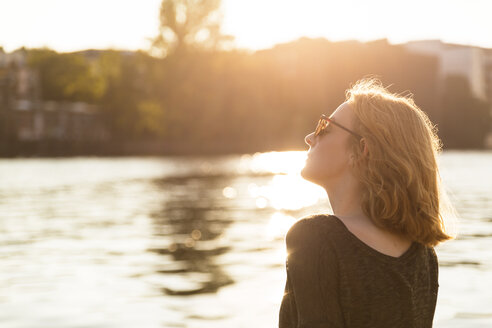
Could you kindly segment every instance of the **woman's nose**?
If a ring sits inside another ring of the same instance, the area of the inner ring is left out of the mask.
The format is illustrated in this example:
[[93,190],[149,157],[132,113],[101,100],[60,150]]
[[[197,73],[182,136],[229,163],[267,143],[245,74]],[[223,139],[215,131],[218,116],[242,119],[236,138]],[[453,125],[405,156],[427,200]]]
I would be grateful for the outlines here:
[[309,145],[310,147],[312,144],[314,133],[314,132],[309,134],[305,137],[305,143]]

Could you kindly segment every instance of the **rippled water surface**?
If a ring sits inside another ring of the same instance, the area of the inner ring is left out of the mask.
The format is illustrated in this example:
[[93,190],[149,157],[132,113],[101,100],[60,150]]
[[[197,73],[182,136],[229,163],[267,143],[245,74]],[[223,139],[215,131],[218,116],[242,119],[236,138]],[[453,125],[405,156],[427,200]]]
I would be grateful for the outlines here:
[[[302,179],[298,173],[304,163],[306,152],[282,152],[247,155],[197,157],[72,158],[68,159],[0,159],[0,327],[48,327],[52,328],[93,327],[277,327],[278,312],[285,282],[285,232],[299,218],[308,214],[331,211],[323,189]],[[467,152],[449,151],[442,154],[440,160],[441,176],[460,215],[458,238],[435,248],[440,260],[439,294],[434,327],[492,327],[492,163],[492,152]]]

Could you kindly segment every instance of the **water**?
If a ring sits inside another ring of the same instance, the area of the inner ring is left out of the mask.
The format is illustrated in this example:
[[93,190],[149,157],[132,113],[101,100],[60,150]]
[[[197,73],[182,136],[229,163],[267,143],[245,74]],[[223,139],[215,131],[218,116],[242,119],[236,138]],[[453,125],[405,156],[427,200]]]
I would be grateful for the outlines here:
[[[0,327],[48,327],[52,328],[93,327],[277,327],[278,312],[285,282],[285,232],[299,218],[308,214],[330,211],[324,189],[303,180],[297,175],[305,160],[305,152],[284,152],[236,156],[37,159],[0,159]],[[440,262],[439,294],[434,323],[434,327],[492,327],[492,321],[492,177],[492,152],[468,152],[448,151],[440,157],[441,175],[461,216],[459,238],[436,247]]]

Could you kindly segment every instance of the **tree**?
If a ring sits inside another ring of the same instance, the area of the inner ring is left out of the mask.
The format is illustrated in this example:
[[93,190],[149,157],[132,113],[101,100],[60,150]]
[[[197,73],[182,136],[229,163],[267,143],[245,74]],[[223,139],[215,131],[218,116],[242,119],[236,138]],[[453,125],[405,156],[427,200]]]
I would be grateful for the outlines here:
[[98,76],[89,62],[81,54],[67,53],[60,54],[48,49],[33,49],[28,52],[28,60],[29,66],[39,71],[41,82],[41,91],[43,100],[70,101],[98,102],[104,91],[104,87],[102,79]]
[[120,140],[135,140],[141,138],[161,137],[167,133],[167,114],[162,105],[156,97],[157,93],[154,87],[160,77],[153,74],[157,70],[157,65],[161,61],[142,52],[138,52],[131,55],[126,55],[116,51],[107,51],[101,55],[96,64],[100,75],[104,81],[105,88],[101,101],[103,118],[113,137]]
[[173,53],[179,55],[184,53],[192,48],[198,48],[216,50],[225,45],[226,42],[231,41],[234,37],[223,35],[220,30],[220,24],[222,17],[220,10],[220,0],[163,0],[160,9],[160,24],[158,36],[153,40],[153,48],[159,50],[163,57],[167,56]]

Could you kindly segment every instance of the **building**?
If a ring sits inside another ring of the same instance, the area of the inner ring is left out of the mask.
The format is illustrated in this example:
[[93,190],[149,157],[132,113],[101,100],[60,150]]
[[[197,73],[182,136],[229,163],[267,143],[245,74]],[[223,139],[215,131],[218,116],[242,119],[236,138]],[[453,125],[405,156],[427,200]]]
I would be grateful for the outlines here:
[[[439,40],[424,40],[420,41],[412,41],[402,45],[408,50],[416,53],[434,55],[438,58],[439,64],[439,79],[442,84],[438,87],[442,90],[444,81],[447,76],[454,75],[461,75],[467,79],[471,91],[475,97],[488,102],[490,107],[490,112],[492,116],[492,49],[481,48],[479,47],[444,43]],[[492,149],[492,132],[491,130],[484,142],[486,148]]]
[[471,46],[444,43],[439,40],[423,40],[421,41],[412,41],[402,45],[407,49],[412,52],[437,56],[439,63],[439,77],[442,82],[448,75],[460,75],[464,77],[468,80],[471,91],[475,96],[492,104],[492,49],[487,49]]
[[27,64],[27,53],[26,49],[20,49],[8,54],[0,48],[0,134],[3,142],[13,142],[73,141],[90,142],[106,141],[109,136],[101,121],[98,106],[80,102],[65,102],[43,101],[41,93],[41,87],[38,72],[30,68]]

